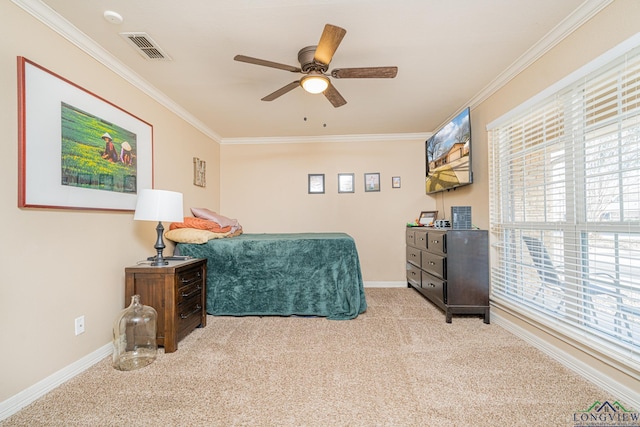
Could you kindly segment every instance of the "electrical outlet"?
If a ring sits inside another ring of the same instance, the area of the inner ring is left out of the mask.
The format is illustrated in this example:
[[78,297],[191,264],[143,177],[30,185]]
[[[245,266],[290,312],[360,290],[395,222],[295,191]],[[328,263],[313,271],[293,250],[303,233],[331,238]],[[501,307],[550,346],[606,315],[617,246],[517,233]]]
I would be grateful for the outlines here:
[[85,320],[84,316],[81,316],[75,319],[75,334],[76,336],[85,332]]

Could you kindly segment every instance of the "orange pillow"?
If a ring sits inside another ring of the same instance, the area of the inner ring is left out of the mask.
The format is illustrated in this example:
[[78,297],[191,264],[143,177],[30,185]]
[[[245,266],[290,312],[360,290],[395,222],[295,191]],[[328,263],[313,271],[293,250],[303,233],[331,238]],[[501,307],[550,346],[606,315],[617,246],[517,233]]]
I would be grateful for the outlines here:
[[185,217],[184,222],[180,223],[175,222],[170,224],[170,230],[181,228],[191,228],[211,231],[212,232],[220,233],[229,232],[232,228],[229,226],[221,227],[218,223],[200,218],[190,217]]

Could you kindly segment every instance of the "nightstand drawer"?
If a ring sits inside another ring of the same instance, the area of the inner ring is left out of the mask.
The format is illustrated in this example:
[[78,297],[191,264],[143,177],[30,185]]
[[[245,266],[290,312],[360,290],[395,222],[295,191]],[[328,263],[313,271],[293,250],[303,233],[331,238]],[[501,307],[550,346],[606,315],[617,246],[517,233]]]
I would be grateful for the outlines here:
[[201,275],[200,268],[198,270],[186,276],[181,275],[178,280],[178,289],[176,295],[176,304],[181,304],[183,301],[188,300],[194,297],[198,297],[201,295],[204,284]]
[[178,305],[176,314],[177,316],[177,328],[178,336],[182,337],[184,332],[187,334],[194,328],[200,324],[203,307],[201,303],[200,295],[197,297],[186,300],[183,304]]

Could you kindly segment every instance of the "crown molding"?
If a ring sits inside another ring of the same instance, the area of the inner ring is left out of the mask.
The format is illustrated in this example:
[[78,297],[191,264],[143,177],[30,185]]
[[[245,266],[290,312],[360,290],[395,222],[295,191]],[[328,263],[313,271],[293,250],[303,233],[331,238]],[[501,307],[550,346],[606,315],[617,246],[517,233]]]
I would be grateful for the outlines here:
[[125,65],[72,24],[39,0],[11,0],[18,6],[33,16],[119,76],[168,109],[200,131],[218,143],[222,142],[222,137],[212,130],[190,113],[166,95]]
[[[377,141],[420,139],[427,138],[429,134],[352,135],[346,135],[311,137],[263,137],[241,138],[223,138],[190,113],[133,71],[54,11],[39,0],[10,0],[15,4],[39,20],[108,68],[215,141],[221,144],[254,144],[316,142]],[[483,102],[586,22],[615,0],[585,0],[583,4],[555,27],[476,95],[463,107],[470,106],[472,110]]]
[[299,143],[318,143],[337,142],[341,143],[354,142],[373,142],[404,141],[424,141],[430,137],[433,133],[401,133],[399,134],[366,134],[344,135],[308,136],[267,137],[228,138],[223,138],[221,144],[225,145],[234,144],[232,145],[249,144],[276,144]]
[[468,104],[472,109],[479,105],[504,86],[524,70],[561,42],[572,33],[610,4],[615,0],[586,0],[579,7],[549,32],[533,46],[522,55],[504,71],[470,100]]

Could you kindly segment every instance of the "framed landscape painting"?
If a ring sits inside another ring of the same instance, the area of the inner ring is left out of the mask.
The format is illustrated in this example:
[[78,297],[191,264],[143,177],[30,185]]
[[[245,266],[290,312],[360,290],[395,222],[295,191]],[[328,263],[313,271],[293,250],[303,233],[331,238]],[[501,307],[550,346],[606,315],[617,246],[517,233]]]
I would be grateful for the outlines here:
[[19,117],[19,173],[18,206],[23,207],[113,210],[134,211],[138,189],[153,188],[153,155],[152,126],[115,105],[23,57],[18,57]]

